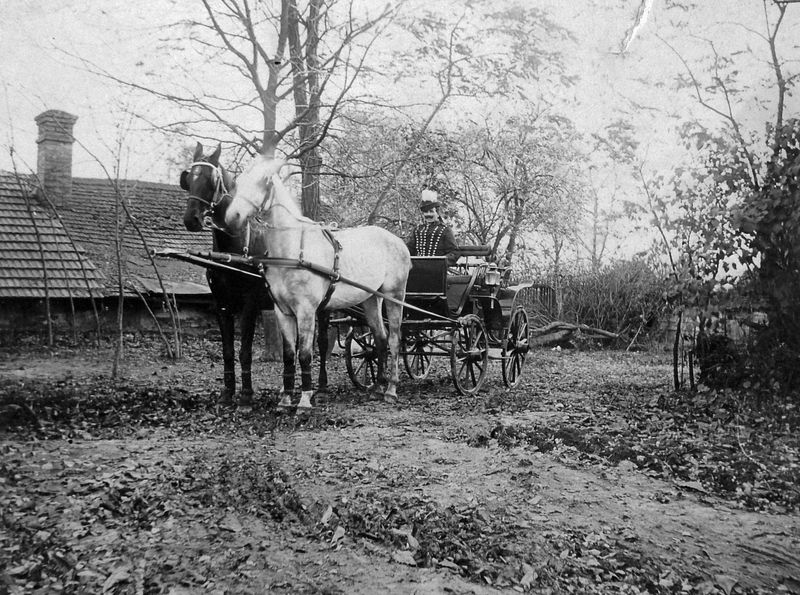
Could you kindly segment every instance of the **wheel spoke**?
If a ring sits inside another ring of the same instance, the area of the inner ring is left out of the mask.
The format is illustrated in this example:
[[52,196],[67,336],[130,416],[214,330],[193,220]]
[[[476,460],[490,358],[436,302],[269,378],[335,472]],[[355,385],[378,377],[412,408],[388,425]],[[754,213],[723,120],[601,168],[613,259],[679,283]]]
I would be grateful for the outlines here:
[[413,334],[405,337],[403,359],[406,370],[408,374],[412,379],[419,380],[426,378],[429,374],[431,365],[432,355],[434,348],[432,341],[431,331],[422,331],[417,334]]
[[366,390],[376,382],[377,375],[376,368],[376,355],[373,334],[369,331],[354,329],[348,335],[345,342],[345,361],[348,375],[355,386],[362,390]]
[[473,386],[477,385],[478,381],[478,378],[476,378],[475,371],[477,370],[480,372],[484,371],[483,370],[479,365],[475,364],[474,366],[470,366],[470,374]]
[[516,387],[521,379],[524,364],[529,347],[529,323],[527,314],[522,307],[518,307],[511,316],[507,338],[503,350],[503,367],[502,367],[504,383],[510,388]]
[[371,384],[371,378],[374,378],[375,374],[373,363],[370,361],[366,361],[363,367],[363,376],[364,384]]
[[466,395],[471,395],[477,393],[485,378],[488,359],[488,351],[487,336],[483,320],[475,315],[469,315],[460,321],[460,326],[453,331],[451,349],[451,370],[454,383],[459,393]]

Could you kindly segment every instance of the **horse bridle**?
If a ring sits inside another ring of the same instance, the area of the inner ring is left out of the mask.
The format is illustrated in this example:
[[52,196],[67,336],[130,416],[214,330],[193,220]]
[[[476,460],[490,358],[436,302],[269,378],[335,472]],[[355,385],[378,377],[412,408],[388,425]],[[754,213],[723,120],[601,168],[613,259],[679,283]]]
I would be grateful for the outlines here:
[[211,201],[193,194],[189,194],[189,198],[196,200],[208,206],[210,210],[222,201],[221,200],[229,194],[224,182],[224,177],[220,167],[206,161],[198,161],[190,164],[188,171],[191,172],[195,166],[203,166],[212,168],[215,179],[215,187],[214,194]]
[[203,166],[212,168],[215,180],[215,186],[214,193],[210,201],[195,194],[190,194],[188,198],[196,200],[208,207],[203,214],[203,222],[207,227],[218,228],[210,219],[215,207],[222,201],[225,196],[230,196],[224,182],[224,177],[220,166],[211,163],[207,161],[198,161],[190,164],[187,170],[190,174],[195,166]]

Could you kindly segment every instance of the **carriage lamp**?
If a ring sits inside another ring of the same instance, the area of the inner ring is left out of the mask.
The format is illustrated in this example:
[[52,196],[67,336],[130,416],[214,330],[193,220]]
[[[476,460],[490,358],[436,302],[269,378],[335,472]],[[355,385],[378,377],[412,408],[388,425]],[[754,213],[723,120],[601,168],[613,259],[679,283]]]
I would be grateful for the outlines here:
[[489,264],[485,273],[484,278],[484,286],[495,286],[500,284],[501,278],[500,272],[496,264]]

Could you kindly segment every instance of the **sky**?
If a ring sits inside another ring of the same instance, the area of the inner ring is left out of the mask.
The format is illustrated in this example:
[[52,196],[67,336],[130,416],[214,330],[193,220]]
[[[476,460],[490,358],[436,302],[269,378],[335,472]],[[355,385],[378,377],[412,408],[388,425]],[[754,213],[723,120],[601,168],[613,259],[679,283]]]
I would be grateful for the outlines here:
[[[188,16],[186,10],[203,11],[198,0],[193,9],[191,0],[20,0],[6,5],[0,29],[0,170],[32,171],[36,161],[36,127],[33,117],[48,109],[62,109],[80,117],[74,132],[81,146],[75,149],[74,175],[98,177],[115,168],[130,179],[168,181],[167,159],[179,160],[187,139],[171,139],[153,133],[141,122],[120,116],[119,107],[131,101],[130,93],[86,71],[82,61],[87,60],[120,77],[145,77],[142,64],[154,53],[154,41],[166,25]],[[555,106],[586,132],[595,132],[619,117],[635,126],[643,147],[643,159],[662,169],[680,156],[673,132],[677,113],[716,125],[720,119],[698,105],[689,91],[676,91],[670,81],[686,68],[665,42],[676,48],[691,67],[702,68],[709,53],[710,40],[719,53],[732,53],[757,75],[739,103],[737,116],[759,125],[759,102],[772,96],[772,91],[760,83],[765,65],[752,57],[763,54],[764,43],[757,35],[763,29],[764,9],[759,0],[705,0],[693,11],[666,10],[673,0],[526,0],[572,33],[575,41],[564,48],[569,73],[577,77],[577,84],[571,90],[549,89],[547,95],[559,103]],[[422,4],[457,15],[465,0],[407,0],[403,10],[414,12]],[[800,2],[788,8],[784,36],[798,33]],[[163,56],[157,67],[167,74],[181,55]],[[149,105],[136,104],[139,111],[160,110],[157,101]],[[194,83],[214,87],[199,71]],[[496,0],[496,6],[504,5],[513,0]]]

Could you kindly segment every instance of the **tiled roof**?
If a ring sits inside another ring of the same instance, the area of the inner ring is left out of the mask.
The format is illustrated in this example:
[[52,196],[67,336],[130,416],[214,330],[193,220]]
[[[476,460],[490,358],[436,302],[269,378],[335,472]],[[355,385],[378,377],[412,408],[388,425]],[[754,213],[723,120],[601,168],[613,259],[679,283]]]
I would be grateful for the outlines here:
[[[107,180],[74,178],[71,197],[68,202],[57,209],[68,233],[93,264],[94,276],[112,291],[116,288],[117,272],[115,238],[116,205],[118,195],[125,202],[143,237],[143,242],[134,226],[129,223],[123,211],[120,220],[125,224],[122,235],[123,254],[127,273],[126,284],[135,283],[141,292],[153,287],[147,281],[157,279],[147,250],[166,248],[207,250],[212,246],[209,232],[191,233],[185,230],[182,219],[186,201],[185,191],[174,185],[120,180],[114,183]],[[0,297],[43,297],[43,275],[36,232],[30,217],[23,188],[15,176],[0,174]],[[33,185],[27,184],[27,195],[35,209],[39,233],[45,243],[48,278],[58,279],[58,271],[77,266],[77,257],[58,221],[45,215],[50,211],[34,198]],[[157,259],[155,263],[163,280],[187,293],[208,293],[203,268],[174,260]],[[51,247],[43,233],[60,234],[69,251],[58,242]],[[15,279],[28,279],[24,288]],[[72,280],[75,276],[74,271],[66,276]]]
[[26,179],[0,173],[0,298],[15,297],[43,298],[46,294],[53,298],[70,297],[100,297],[104,291],[104,276],[87,258],[84,250],[71,242],[62,225],[56,220],[46,215],[39,206]]
[[[59,208],[59,212],[69,230],[81,235],[83,244],[93,261],[111,278],[116,278],[116,265],[114,236],[115,222],[115,206],[118,195],[125,202],[140,231],[148,249],[172,248],[178,250],[194,249],[209,250],[213,242],[209,232],[192,233],[185,230],[182,217],[186,206],[186,193],[177,186],[155,183],[121,180],[115,182],[99,179],[74,178],[71,197],[67,206]],[[125,226],[123,236],[123,246],[127,256],[126,265],[129,276],[157,280],[146,248],[135,227],[128,222]],[[156,263],[163,280],[196,283],[206,292],[205,270],[198,266],[174,260],[158,259]],[[128,221],[123,212],[121,221]]]

